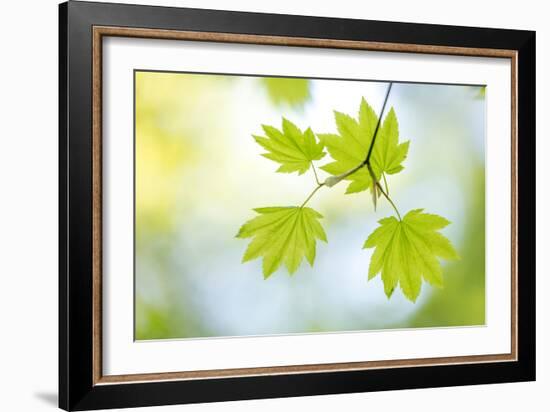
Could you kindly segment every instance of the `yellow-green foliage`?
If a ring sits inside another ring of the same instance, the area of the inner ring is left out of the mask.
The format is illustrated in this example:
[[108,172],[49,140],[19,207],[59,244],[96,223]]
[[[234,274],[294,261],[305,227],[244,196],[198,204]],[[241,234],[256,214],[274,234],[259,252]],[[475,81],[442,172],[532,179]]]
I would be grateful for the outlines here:
[[[413,303],[418,298],[423,280],[438,288],[443,286],[443,271],[438,258],[458,260],[458,255],[448,239],[437,231],[451,223],[441,216],[425,213],[420,209],[410,211],[402,219],[396,206],[389,196],[387,185],[385,190],[379,182],[381,178],[401,172],[409,150],[409,141],[400,143],[398,122],[393,107],[380,125],[379,118],[363,97],[359,106],[358,120],[344,113],[334,111],[338,134],[314,134],[310,127],[303,132],[293,123],[283,117],[281,130],[271,126],[262,125],[265,136],[252,136],[267,152],[263,156],[282,165],[276,172],[302,174],[313,168],[317,186],[300,206],[280,207],[269,207],[254,209],[260,215],[246,222],[237,234],[238,238],[254,237],[244,254],[243,263],[262,256],[264,279],[272,275],[284,262],[290,275],[297,270],[304,256],[313,267],[317,238],[326,242],[326,235],[318,220],[322,215],[305,205],[321,187],[332,187],[343,179],[352,180],[345,193],[356,193],[371,188],[375,207],[378,196],[383,195],[393,207],[397,217],[390,217],[379,220],[380,225],[367,239],[363,248],[376,248],[371,258],[368,275],[369,281],[380,272],[386,295],[390,298],[398,284],[404,295]],[[333,160],[320,168],[333,176],[320,183],[313,162],[325,157],[325,146]]]

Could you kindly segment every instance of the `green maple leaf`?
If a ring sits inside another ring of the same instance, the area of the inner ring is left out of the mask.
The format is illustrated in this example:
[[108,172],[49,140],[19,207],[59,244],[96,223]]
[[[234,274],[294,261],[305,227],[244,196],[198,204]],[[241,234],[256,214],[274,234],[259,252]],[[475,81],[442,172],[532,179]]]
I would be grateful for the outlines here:
[[309,128],[303,133],[297,126],[287,119],[283,118],[281,131],[272,126],[262,125],[266,137],[253,135],[257,143],[269,152],[261,155],[281,164],[277,172],[290,173],[297,171],[300,175],[304,173],[310,168],[312,161],[321,159],[325,155],[324,146],[321,142],[318,142],[313,131]]
[[318,219],[322,218],[321,214],[308,207],[265,207],[254,209],[259,215],[245,223],[240,229],[236,237],[241,238],[253,237],[242,259],[243,263],[263,256],[263,274],[266,279],[279,268],[283,261],[291,275],[299,268],[304,255],[312,267],[314,262],[316,253],[316,239],[327,241],[326,235]]
[[384,218],[379,221],[380,225],[368,238],[364,244],[364,248],[375,248],[369,267],[369,280],[374,278],[380,271],[385,292],[389,299],[398,283],[407,299],[415,302],[421,290],[422,279],[432,285],[439,287],[443,287],[442,268],[437,258],[442,258],[447,260],[458,259],[458,255],[451,243],[447,238],[437,231],[451,223],[443,217],[433,214],[423,213],[423,209],[416,209],[407,213],[401,221],[394,217]]
[[[334,111],[338,134],[318,134],[319,139],[326,147],[334,161],[320,168],[333,175],[339,175],[348,171],[362,163],[366,158],[379,117],[363,98],[361,102],[357,120],[346,114]],[[409,142],[399,143],[399,134],[398,123],[393,107],[386,116],[378,132],[370,159],[371,166],[378,181],[383,173],[388,175],[397,173],[404,169],[402,163],[408,154]],[[359,170],[345,179],[352,181],[347,188],[346,193],[357,193],[373,187],[371,176],[366,167]]]

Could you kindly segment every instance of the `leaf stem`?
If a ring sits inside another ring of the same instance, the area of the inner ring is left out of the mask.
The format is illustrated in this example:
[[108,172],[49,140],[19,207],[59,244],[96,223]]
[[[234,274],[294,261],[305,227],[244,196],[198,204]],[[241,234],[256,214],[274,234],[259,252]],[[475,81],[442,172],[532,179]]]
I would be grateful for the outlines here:
[[310,162],[317,185],[321,185],[321,182],[319,181],[315,166],[314,166],[313,162]]
[[385,189],[388,195],[389,195],[389,190],[387,182],[385,173],[382,173],[382,177],[384,182]]
[[382,186],[378,180],[376,180],[374,173],[370,164],[368,164],[367,167],[368,168],[371,175],[371,177],[375,183],[375,185],[378,189],[384,196],[389,203],[390,203],[397,215],[400,221],[402,220],[401,216],[396,206],[392,200],[389,195],[382,187]]
[[313,196],[320,188],[324,186],[324,183],[319,183],[315,188],[309,195],[301,205],[300,208],[303,208]]

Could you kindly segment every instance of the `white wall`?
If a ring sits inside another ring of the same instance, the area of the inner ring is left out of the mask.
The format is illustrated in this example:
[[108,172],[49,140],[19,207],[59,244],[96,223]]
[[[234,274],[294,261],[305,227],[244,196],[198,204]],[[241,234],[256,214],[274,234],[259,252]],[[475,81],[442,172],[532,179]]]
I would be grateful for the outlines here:
[[[0,328],[2,339],[0,343],[0,409],[10,411],[32,411],[53,410],[57,392],[57,0],[28,0],[2,3],[0,15],[1,62],[0,67],[0,140],[0,275],[3,281],[0,291]],[[538,200],[537,295],[538,319],[538,382],[529,383],[329,396],[167,407],[162,410],[199,411],[221,411],[342,410],[349,411],[380,410],[436,411],[493,410],[547,410],[549,402],[545,392],[550,386],[550,360],[548,351],[550,334],[550,303],[543,293],[550,287],[550,263],[542,258],[550,244],[543,232],[550,229],[547,211],[550,206],[545,179],[550,173],[546,153],[550,149],[548,124],[544,121],[550,110],[550,106],[544,97],[548,92],[550,34],[544,2],[535,0],[486,2],[471,0],[456,2],[418,0],[414,1],[400,0],[377,2],[350,0],[328,1],[282,0],[263,2],[251,0],[161,1],[150,0],[145,3],[153,4],[238,10],[476,26],[513,28],[537,30],[537,72]]]

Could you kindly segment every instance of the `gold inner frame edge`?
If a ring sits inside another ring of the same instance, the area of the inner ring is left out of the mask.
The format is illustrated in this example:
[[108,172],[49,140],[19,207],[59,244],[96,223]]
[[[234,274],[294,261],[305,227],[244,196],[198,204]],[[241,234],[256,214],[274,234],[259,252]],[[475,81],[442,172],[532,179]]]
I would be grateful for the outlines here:
[[[517,254],[518,250],[517,231],[518,162],[517,155],[517,52],[513,50],[378,42],[259,35],[135,28],[107,26],[94,26],[92,36],[92,182],[93,197],[92,202],[92,245],[93,345],[93,385],[180,380],[209,379],[236,377],[345,371],[410,367],[517,361],[518,342],[517,331]],[[511,352],[507,354],[461,356],[338,363],[226,369],[117,375],[103,375],[102,369],[102,178],[102,41],[104,36],[174,40],[178,40],[301,47],[307,47],[447,55],[507,58],[511,60],[511,179],[512,187],[511,206],[512,210],[511,223],[512,232],[511,249]]]

